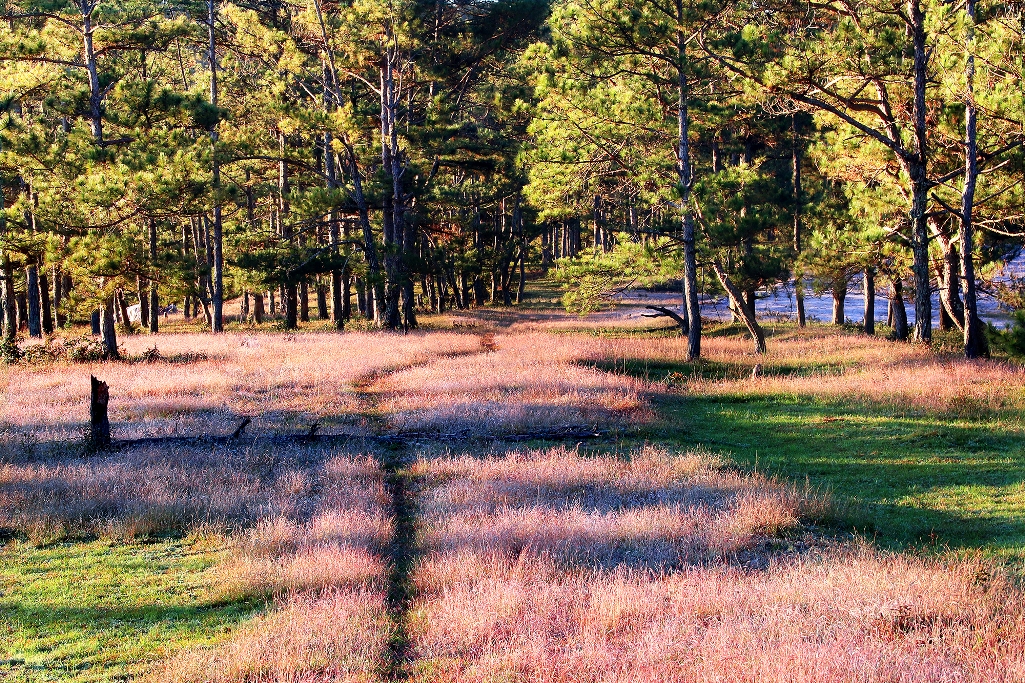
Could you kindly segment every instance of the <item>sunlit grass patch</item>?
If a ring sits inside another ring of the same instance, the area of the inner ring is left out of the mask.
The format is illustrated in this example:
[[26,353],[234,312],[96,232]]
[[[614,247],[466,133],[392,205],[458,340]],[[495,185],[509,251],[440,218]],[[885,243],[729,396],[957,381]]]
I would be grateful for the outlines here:
[[225,598],[216,566],[230,553],[223,539],[211,536],[194,536],[184,539],[139,543],[97,541],[60,543],[42,547],[13,541],[0,550],[0,677],[6,681],[96,681],[124,679],[146,672],[154,663],[187,647],[216,643],[265,606],[261,600]]

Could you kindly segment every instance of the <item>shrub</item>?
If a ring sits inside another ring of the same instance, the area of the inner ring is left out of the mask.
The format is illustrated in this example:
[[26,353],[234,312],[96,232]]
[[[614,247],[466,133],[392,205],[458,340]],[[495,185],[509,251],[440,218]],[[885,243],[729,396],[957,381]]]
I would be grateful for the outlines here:
[[1012,324],[1003,330],[999,330],[991,324],[987,326],[990,345],[995,349],[1017,359],[1025,359],[1025,309],[1014,312],[1014,319]]

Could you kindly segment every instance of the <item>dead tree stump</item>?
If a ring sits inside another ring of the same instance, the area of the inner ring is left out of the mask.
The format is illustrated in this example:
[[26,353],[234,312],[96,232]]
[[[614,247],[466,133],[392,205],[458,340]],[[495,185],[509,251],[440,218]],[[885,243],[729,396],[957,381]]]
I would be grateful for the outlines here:
[[89,446],[93,449],[97,450],[109,447],[111,443],[110,428],[108,416],[109,391],[107,383],[99,380],[91,375],[90,425],[89,440]]

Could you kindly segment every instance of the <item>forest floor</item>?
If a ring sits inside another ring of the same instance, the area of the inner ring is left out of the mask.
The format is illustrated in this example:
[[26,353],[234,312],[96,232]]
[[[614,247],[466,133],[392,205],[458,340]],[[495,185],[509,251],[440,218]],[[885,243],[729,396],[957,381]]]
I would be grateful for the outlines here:
[[[686,340],[652,320],[581,319],[552,309],[557,293],[540,290],[523,307],[426,318],[423,333],[330,333],[317,321],[297,335],[234,325],[220,337],[189,332],[190,325],[172,318],[165,334],[124,336],[125,363],[25,363],[0,369],[0,674],[4,681],[104,680],[231,681],[831,681],[918,680],[1019,681],[1025,679],[1025,599],[1021,586],[1025,548],[1025,372],[1005,362],[965,363],[942,349],[892,343],[830,326],[770,326],[769,354],[756,357],[740,331],[726,324],[709,330],[699,363],[685,363]],[[114,449],[90,454],[82,445],[91,373],[110,383]],[[228,437],[245,416],[253,420],[237,440]]]

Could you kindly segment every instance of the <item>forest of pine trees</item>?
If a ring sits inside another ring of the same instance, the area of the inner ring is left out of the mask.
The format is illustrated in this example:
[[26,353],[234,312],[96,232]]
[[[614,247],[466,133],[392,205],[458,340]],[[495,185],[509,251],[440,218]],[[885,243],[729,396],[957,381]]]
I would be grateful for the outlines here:
[[569,306],[586,311],[620,288],[639,283],[680,283],[690,357],[701,355],[700,297],[723,294],[761,352],[766,342],[753,306],[759,289],[796,281],[798,321],[804,325],[803,289],[834,294],[834,322],[845,322],[844,295],[858,277],[872,306],[877,290],[888,292],[893,337],[930,341],[937,290],[940,327],[962,330],[968,358],[988,352],[976,301],[997,267],[1018,255],[1025,232],[1025,5],[1003,2],[912,0],[724,2],[713,0],[6,0],[0,32],[0,240],[4,345],[13,346],[19,333],[39,338],[71,323],[91,325],[110,357],[118,356],[117,335],[132,331],[128,307],[140,305],[142,327],[158,333],[162,310],[172,304],[218,333],[226,325],[225,302],[237,300],[245,323],[279,317],[288,330],[316,316],[340,329],[357,316],[385,329],[415,329],[418,313],[520,302],[526,278],[557,270]]

